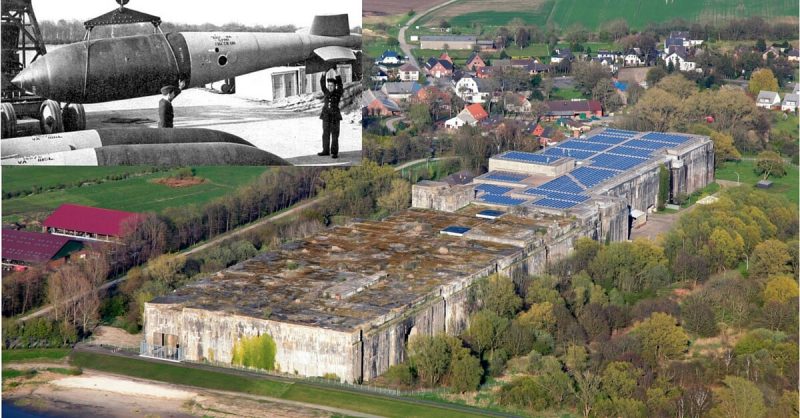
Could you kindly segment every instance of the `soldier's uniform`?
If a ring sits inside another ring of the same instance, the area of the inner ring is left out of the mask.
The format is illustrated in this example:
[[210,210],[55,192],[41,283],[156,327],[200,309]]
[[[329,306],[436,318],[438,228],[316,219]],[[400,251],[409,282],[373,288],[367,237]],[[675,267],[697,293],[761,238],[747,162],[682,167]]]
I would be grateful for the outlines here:
[[339,106],[344,90],[341,76],[336,76],[335,79],[327,79],[334,82],[335,86],[333,90],[328,90],[326,83],[326,76],[320,78],[321,89],[324,95],[323,102],[323,106],[320,118],[323,122],[323,130],[322,141],[323,151],[317,155],[323,156],[330,155],[334,158],[338,158],[338,140],[340,129],[340,122],[342,118]]
[[[159,121],[158,128],[173,128],[174,113],[173,106],[170,100],[162,97],[159,103]],[[166,86],[161,89],[161,93],[166,96],[175,91],[175,97],[182,91],[174,86]]]

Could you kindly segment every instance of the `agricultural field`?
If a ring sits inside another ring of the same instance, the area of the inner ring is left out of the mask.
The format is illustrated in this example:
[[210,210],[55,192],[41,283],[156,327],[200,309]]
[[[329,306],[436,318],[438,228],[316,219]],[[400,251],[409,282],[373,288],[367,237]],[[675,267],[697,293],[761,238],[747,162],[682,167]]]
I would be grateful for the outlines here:
[[405,1],[387,0],[367,0],[362,3],[362,13],[364,16],[364,22],[367,23],[370,21],[369,17],[376,16],[394,15],[397,14],[406,13],[411,10],[418,11],[423,11],[427,9],[443,2],[442,0],[409,0]]
[[[201,184],[189,187],[175,188],[155,183],[154,180],[170,176],[177,170],[130,177],[126,179],[73,187],[3,200],[3,222],[10,222],[26,216],[48,213],[63,203],[73,203],[112,209],[138,212],[151,211],[157,212],[169,207],[192,205],[198,205],[223,196],[234,190],[255,180],[265,171],[266,167],[196,167],[195,175],[206,180]],[[3,190],[7,191],[17,187],[26,186],[27,178],[34,177],[38,178],[39,172],[34,176],[25,166],[25,169],[3,170]],[[81,175],[90,176],[87,168],[82,168],[77,172]],[[56,167],[65,175],[65,168]]]
[[639,29],[651,22],[662,22],[676,18],[692,20],[714,21],[753,16],[761,16],[769,18],[798,16],[798,3],[793,0],[767,0],[759,2],[743,2],[739,0],[605,0],[601,2],[590,0],[536,0],[532,1],[514,0],[463,0],[437,10],[423,18],[421,23],[428,25],[435,25],[442,19],[448,20],[453,26],[469,28],[476,23],[486,26],[503,26],[515,18],[521,18],[526,24],[541,26],[554,25],[564,28],[579,23],[590,29],[596,29],[604,22],[621,18],[626,19],[632,28]]

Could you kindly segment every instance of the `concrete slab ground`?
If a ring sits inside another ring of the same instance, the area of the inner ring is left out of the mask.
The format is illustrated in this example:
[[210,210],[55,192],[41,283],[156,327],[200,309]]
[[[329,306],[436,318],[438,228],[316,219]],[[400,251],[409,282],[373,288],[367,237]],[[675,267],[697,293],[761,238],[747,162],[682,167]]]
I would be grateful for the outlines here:
[[[204,89],[194,88],[185,91],[173,101],[175,115],[174,124],[176,128],[205,128],[227,132],[245,139],[257,147],[300,165],[351,165],[360,163],[362,145],[361,138],[361,120],[360,109],[354,109],[344,114],[340,127],[339,145],[341,158],[334,160],[328,157],[316,157],[322,148],[322,122],[318,117],[322,103],[310,96],[298,97],[275,102],[255,101],[231,95],[220,94]],[[87,129],[139,127],[157,127],[159,95],[126,100],[86,105]],[[38,135],[38,121],[30,120],[20,124],[21,135]],[[121,120],[139,120],[134,123],[113,123],[114,118]]]

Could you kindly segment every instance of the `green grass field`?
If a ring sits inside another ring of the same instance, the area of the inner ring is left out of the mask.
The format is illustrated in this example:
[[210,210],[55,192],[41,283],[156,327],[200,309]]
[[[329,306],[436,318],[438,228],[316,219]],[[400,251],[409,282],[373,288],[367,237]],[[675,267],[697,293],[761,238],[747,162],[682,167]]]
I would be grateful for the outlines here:
[[245,376],[240,376],[219,372],[188,368],[162,363],[152,363],[137,359],[82,352],[75,352],[71,358],[72,364],[78,367],[177,384],[220,390],[232,391],[256,395],[273,397],[322,405],[338,407],[390,417],[442,418],[479,417],[484,415],[471,414],[446,408],[426,406],[380,396],[376,396],[308,385],[301,382],[279,382]]
[[587,98],[579,91],[574,88],[553,88],[551,95],[551,99],[556,100],[586,99]]
[[69,349],[61,349],[58,348],[54,349],[2,349],[2,363],[19,362],[38,360],[58,360],[67,357],[71,350]]
[[590,29],[595,29],[605,22],[621,18],[626,19],[631,28],[640,29],[652,22],[656,23],[676,19],[712,21],[758,16],[769,18],[798,16],[798,2],[794,0],[766,0],[758,2],[745,2],[737,0],[604,0],[599,2],[592,0],[544,0],[528,3],[520,2],[518,11],[508,7],[500,8],[494,3],[477,0],[464,0],[440,9],[422,18],[421,24],[437,24],[444,17],[455,27],[472,28],[474,23],[494,27],[507,25],[512,19],[521,18],[526,24],[544,27],[549,24],[567,28],[574,24],[579,23]]
[[[755,161],[751,160],[744,160],[739,162],[726,162],[725,166],[716,170],[716,178],[724,180],[737,181],[737,172],[739,175],[739,181],[744,185],[754,185],[762,178],[753,171]],[[797,205],[799,201],[800,176],[798,166],[787,164],[787,174],[783,177],[777,177],[771,176],[769,180],[773,181],[773,185],[767,192],[783,195],[791,202]]]
[[[169,176],[171,172],[162,172],[120,180],[14,198],[3,200],[3,222],[25,215],[51,211],[63,203],[73,203],[98,207],[138,212],[151,211],[157,212],[169,207],[201,204],[225,195],[236,189],[257,179],[267,169],[264,167],[196,167],[196,176],[206,179],[206,183],[184,188],[173,188],[151,182],[155,179]],[[13,184],[21,184],[24,180],[18,180],[16,176],[32,176],[38,174],[30,174],[25,170],[4,170],[3,183],[4,190],[7,181]]]
[[153,171],[150,167],[127,166],[105,167],[53,167],[43,166],[21,167],[8,166],[3,168],[2,188],[4,192],[25,191],[31,190],[36,187],[46,190],[65,183],[78,184],[85,182],[99,180],[109,177]]
[[773,112],[773,118],[772,131],[789,134],[796,140],[798,140],[799,133],[798,132],[798,124],[799,122],[797,114],[789,114]]

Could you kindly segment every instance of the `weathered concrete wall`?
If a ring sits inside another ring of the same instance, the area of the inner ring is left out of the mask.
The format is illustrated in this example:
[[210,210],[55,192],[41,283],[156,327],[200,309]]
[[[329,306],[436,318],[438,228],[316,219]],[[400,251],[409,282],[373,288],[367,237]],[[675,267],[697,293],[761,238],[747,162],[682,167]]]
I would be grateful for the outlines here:
[[259,336],[265,333],[270,335],[276,343],[276,370],[308,376],[321,376],[327,373],[333,373],[346,381],[354,381],[358,372],[354,367],[360,361],[354,361],[355,350],[359,337],[359,332],[351,333],[255,318],[228,314],[224,312],[185,308],[181,310],[172,305],[147,303],[145,307],[145,318],[144,335],[148,344],[161,344],[153,341],[153,333],[165,333],[179,336],[177,342],[184,351],[186,359],[192,361],[209,361],[225,363],[231,363],[235,343],[243,337]]
[[627,179],[614,186],[607,191],[606,195],[611,196],[619,197],[627,201],[631,209],[637,209],[645,212],[650,208],[654,208],[657,204],[659,184],[659,164],[646,170],[638,171]]
[[706,186],[714,181],[714,154],[713,143],[709,139],[703,146],[692,149],[691,151],[681,156],[681,160],[684,164],[683,168],[687,195]]
[[[533,164],[525,162],[508,160],[496,158],[489,158],[489,171],[507,171],[531,174],[539,174],[554,177],[567,173],[575,167],[575,160],[564,158],[559,163],[547,165]],[[552,161],[557,160],[554,156]]]
[[431,209],[446,212],[454,212],[468,205],[474,197],[474,191],[472,186],[452,186],[443,182],[437,182],[428,181],[421,182],[412,186],[412,208]]

